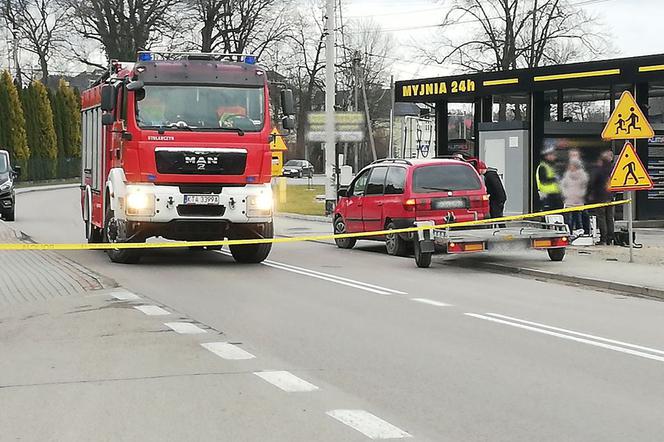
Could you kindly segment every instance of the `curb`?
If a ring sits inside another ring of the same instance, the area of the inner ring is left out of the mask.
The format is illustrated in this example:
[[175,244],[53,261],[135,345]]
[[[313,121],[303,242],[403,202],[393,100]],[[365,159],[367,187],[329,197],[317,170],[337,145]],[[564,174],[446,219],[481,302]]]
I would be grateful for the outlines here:
[[276,213],[275,216],[290,219],[310,221],[324,223],[329,223],[332,221],[331,217],[314,215],[306,215],[290,213]]
[[73,188],[80,188],[80,183],[72,183],[70,184],[46,185],[30,187],[16,188],[15,191],[16,194],[21,194],[34,192],[41,191],[50,191],[66,189]]
[[608,290],[617,291],[636,296],[654,298],[664,300],[664,289],[660,289],[616,282],[599,279],[568,275],[539,270],[520,267],[510,267],[505,265],[493,263],[475,263],[474,268],[482,268],[488,270],[493,270],[502,273],[516,274],[553,280],[570,283]]

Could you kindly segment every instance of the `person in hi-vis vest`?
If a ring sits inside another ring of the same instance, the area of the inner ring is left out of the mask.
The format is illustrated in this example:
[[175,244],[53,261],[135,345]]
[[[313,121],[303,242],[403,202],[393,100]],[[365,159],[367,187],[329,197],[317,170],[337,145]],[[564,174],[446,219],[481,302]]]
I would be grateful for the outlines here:
[[536,170],[536,181],[542,209],[549,210],[562,209],[563,203],[559,181],[559,178],[555,170],[554,166],[556,158],[556,148],[553,146],[548,146],[542,152],[542,159]]

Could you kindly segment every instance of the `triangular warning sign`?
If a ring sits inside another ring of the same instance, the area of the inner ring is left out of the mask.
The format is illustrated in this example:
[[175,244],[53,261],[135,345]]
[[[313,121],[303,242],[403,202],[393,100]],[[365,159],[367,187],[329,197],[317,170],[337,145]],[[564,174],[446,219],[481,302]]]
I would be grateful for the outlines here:
[[274,128],[271,133],[272,139],[270,143],[270,149],[273,151],[287,151],[288,149],[278,129]]
[[608,121],[602,133],[603,140],[646,139],[654,138],[654,131],[632,95],[629,91],[624,91],[619,102]]
[[614,192],[636,190],[647,190],[653,188],[653,182],[636,152],[633,145],[628,141],[623,148],[617,161],[614,167],[609,181],[608,190]]

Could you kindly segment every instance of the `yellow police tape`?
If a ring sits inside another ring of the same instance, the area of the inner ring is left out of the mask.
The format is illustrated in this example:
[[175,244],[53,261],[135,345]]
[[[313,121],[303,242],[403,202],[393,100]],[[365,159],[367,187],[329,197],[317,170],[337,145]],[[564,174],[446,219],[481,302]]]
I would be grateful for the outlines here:
[[271,244],[310,241],[317,241],[350,238],[359,238],[399,233],[406,233],[434,229],[440,229],[452,227],[465,227],[506,222],[541,217],[545,216],[626,204],[632,200],[622,200],[608,203],[602,203],[545,211],[527,214],[456,223],[449,223],[432,226],[424,226],[366,232],[292,237],[206,241],[187,241],[152,243],[117,243],[81,244],[54,243],[50,244],[8,243],[0,244],[0,250],[55,250],[59,251],[74,250],[142,249],[180,248],[189,247],[203,247],[258,244],[273,243]]

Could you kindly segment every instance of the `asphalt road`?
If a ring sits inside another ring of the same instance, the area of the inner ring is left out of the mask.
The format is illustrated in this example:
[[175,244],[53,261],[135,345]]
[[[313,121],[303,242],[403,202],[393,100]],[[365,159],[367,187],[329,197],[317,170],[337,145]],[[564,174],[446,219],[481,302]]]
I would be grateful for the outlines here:
[[[387,256],[382,245],[368,242],[349,252],[323,243],[300,243],[275,246],[267,264],[251,266],[235,264],[229,256],[216,252],[158,251],[149,253],[139,265],[112,265],[103,252],[70,252],[68,256],[134,292],[172,308],[227,335],[230,341],[242,342],[245,349],[281,368],[300,375],[321,389],[296,396],[269,396],[259,406],[282,411],[300,402],[304,409],[314,396],[322,417],[309,423],[313,426],[339,421],[335,432],[321,431],[316,440],[363,440],[361,429],[374,428],[374,437],[411,435],[416,440],[449,441],[628,441],[660,441],[664,432],[664,335],[662,328],[664,303],[546,282],[472,270],[437,262],[429,269],[415,269],[413,260]],[[16,227],[40,242],[75,242],[84,240],[77,189],[19,194]],[[301,227],[294,220],[277,220],[277,233],[293,235],[328,230],[326,225]],[[395,427],[386,429],[361,413],[325,418],[325,412],[349,409],[367,411]],[[265,434],[264,440],[273,440],[274,419],[251,422],[251,434]],[[303,425],[296,419],[283,419],[278,434],[288,434],[288,426]],[[250,407],[252,402],[239,401],[237,407]]]

